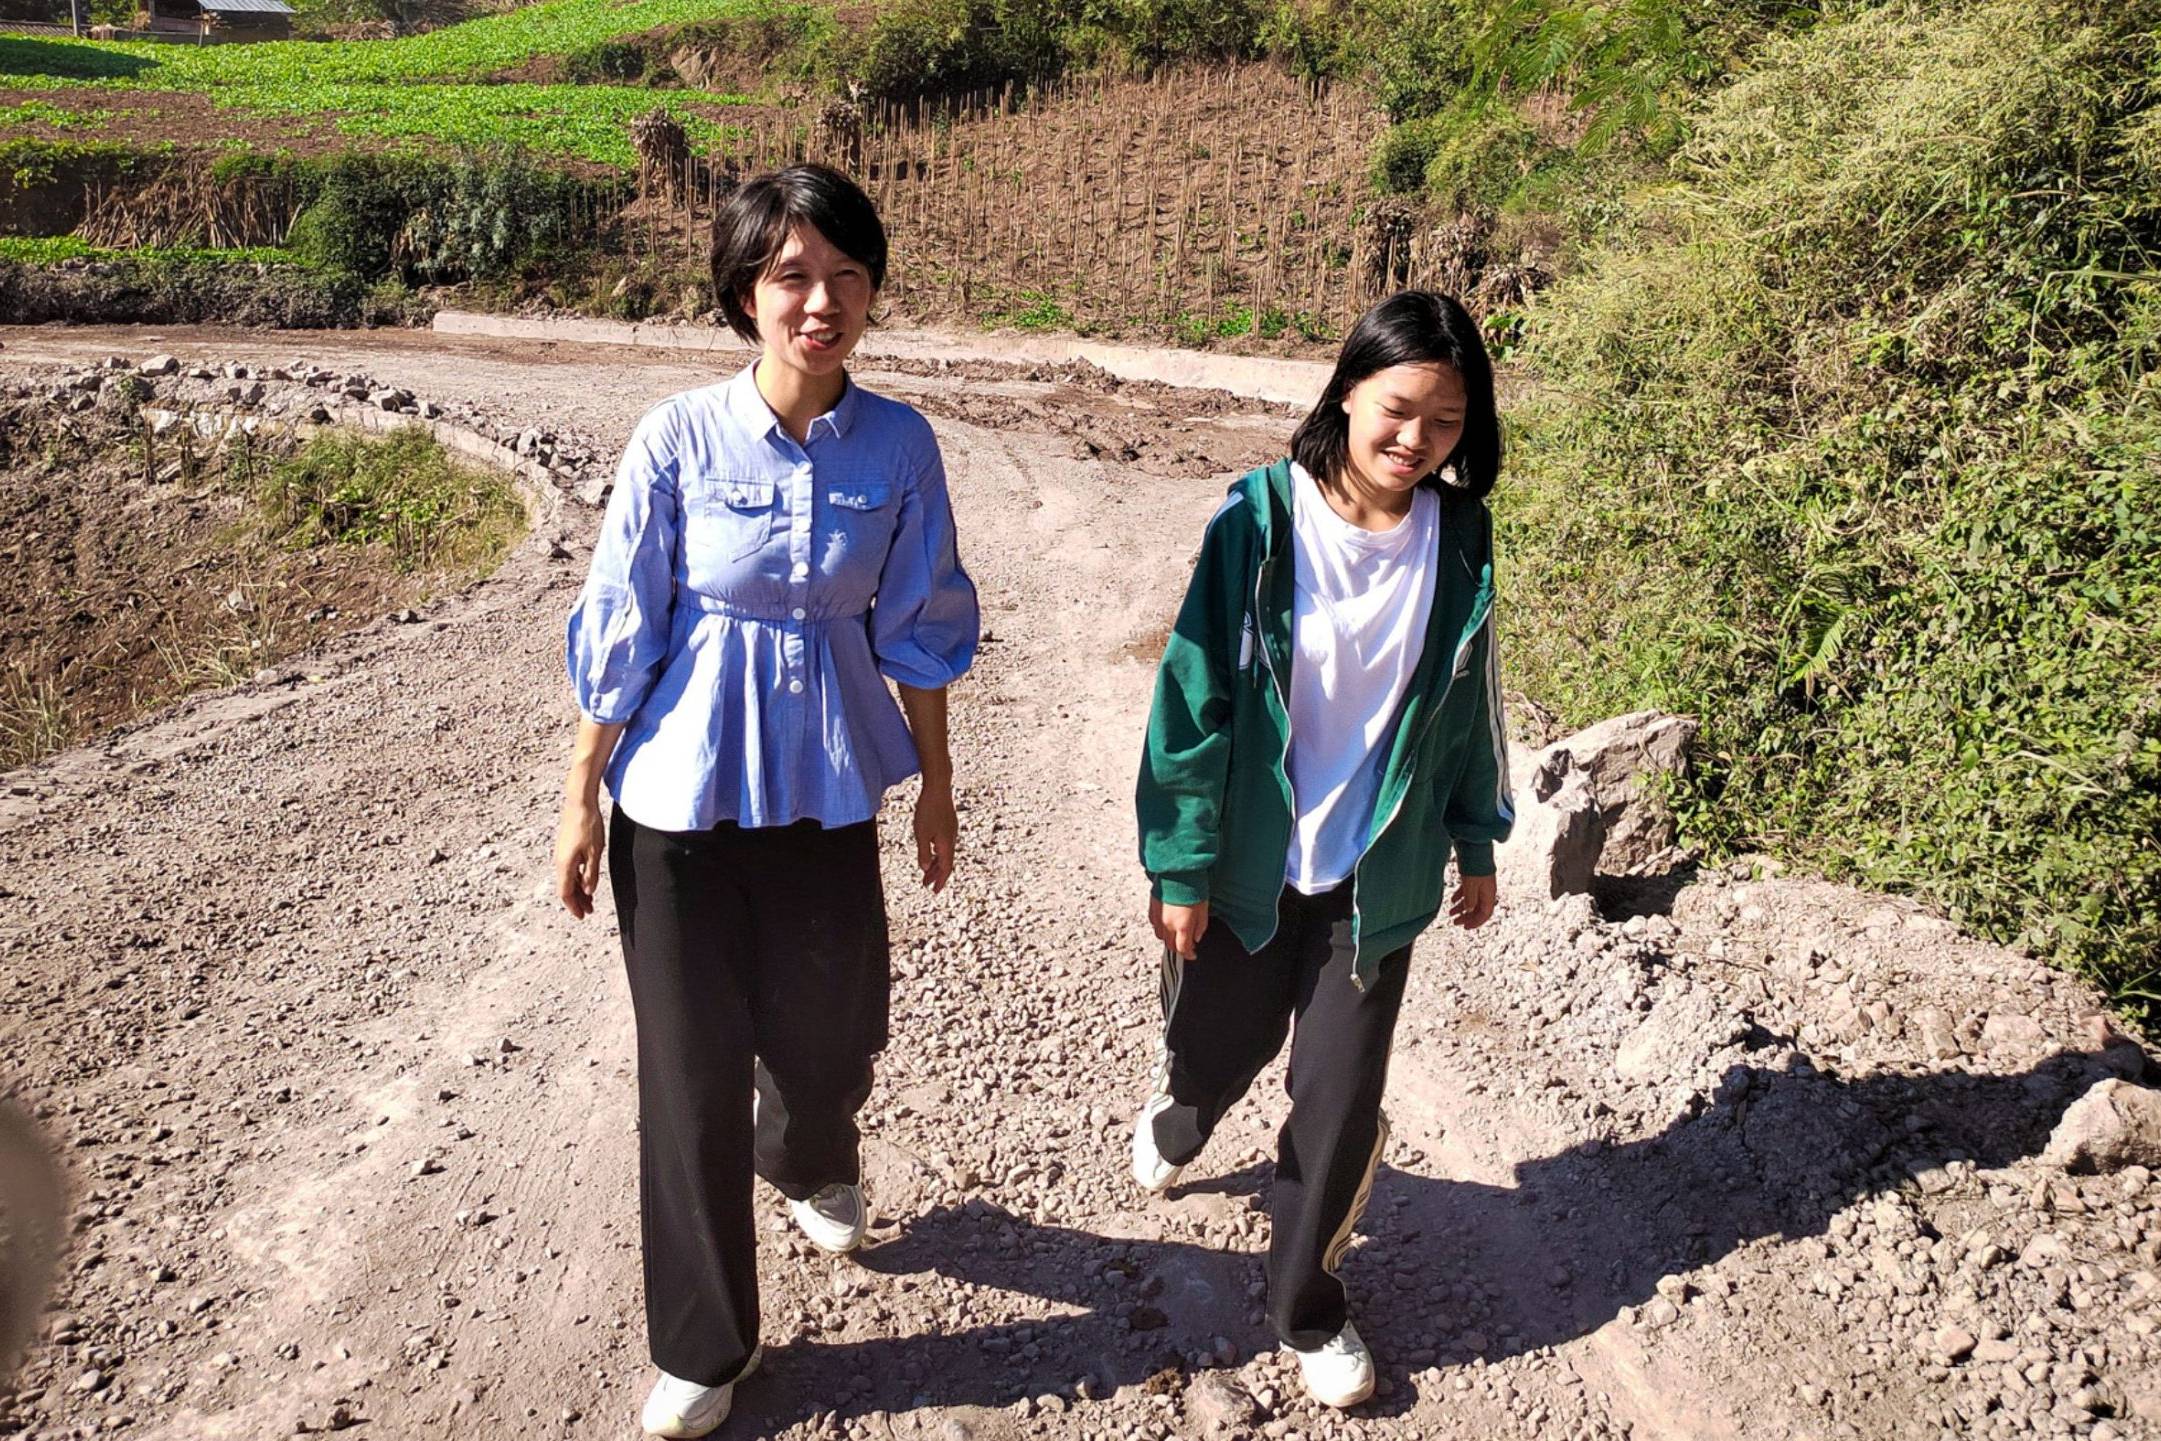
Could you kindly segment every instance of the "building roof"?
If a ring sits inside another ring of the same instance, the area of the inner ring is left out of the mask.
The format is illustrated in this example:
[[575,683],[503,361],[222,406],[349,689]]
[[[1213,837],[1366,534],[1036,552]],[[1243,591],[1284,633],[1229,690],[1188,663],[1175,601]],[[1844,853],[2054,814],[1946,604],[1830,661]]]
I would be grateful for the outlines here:
[[205,12],[217,14],[256,14],[291,15],[295,13],[292,7],[283,0],[198,0],[199,8]]

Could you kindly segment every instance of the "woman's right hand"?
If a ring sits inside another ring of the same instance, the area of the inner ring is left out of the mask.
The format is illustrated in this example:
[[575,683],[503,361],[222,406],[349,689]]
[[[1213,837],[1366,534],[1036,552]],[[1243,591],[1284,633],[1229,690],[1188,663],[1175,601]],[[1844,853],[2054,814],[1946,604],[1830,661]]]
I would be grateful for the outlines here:
[[1182,960],[1194,960],[1198,943],[1207,928],[1209,920],[1209,905],[1206,901],[1190,906],[1167,904],[1159,898],[1151,898],[1149,910],[1150,921],[1156,936]]
[[560,898],[573,917],[581,919],[592,912],[605,850],[605,826],[598,803],[572,799],[562,807],[555,847],[555,870]]

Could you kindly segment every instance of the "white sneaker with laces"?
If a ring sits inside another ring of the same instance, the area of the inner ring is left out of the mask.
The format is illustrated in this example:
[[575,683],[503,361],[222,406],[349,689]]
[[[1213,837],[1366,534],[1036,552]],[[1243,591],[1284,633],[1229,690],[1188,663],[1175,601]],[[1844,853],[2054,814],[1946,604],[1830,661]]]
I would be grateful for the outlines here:
[[1174,1103],[1168,1092],[1157,1091],[1145,1103],[1135,1121],[1132,1142],[1132,1169],[1135,1182],[1149,1194],[1161,1194],[1176,1183],[1184,1167],[1165,1161],[1158,1148],[1153,1128],[1154,1117]]
[[823,1188],[807,1200],[789,1202],[791,1211],[798,1226],[812,1243],[825,1252],[839,1254],[851,1251],[862,1243],[867,1227],[867,1207],[860,1184],[834,1183]]
[[1347,1322],[1338,1334],[1313,1351],[1287,1347],[1297,1359],[1305,1386],[1312,1397],[1323,1404],[1339,1409],[1353,1406],[1371,1397],[1375,1387],[1375,1372],[1371,1354],[1354,1325]]
[[734,1386],[755,1371],[763,1354],[759,1348],[732,1381],[716,1386],[707,1386],[662,1372],[649,1394],[641,1416],[641,1427],[647,1435],[666,1438],[696,1438],[708,1435],[725,1421],[731,1409]]

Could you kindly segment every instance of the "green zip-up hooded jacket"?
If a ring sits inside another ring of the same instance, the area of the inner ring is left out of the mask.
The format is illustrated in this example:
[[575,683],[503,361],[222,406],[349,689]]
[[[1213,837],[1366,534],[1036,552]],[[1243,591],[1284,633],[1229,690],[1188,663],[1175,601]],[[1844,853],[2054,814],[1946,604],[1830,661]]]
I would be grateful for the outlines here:
[[[1137,790],[1141,859],[1159,899],[1176,905],[1210,902],[1212,923],[1227,924],[1249,953],[1273,938],[1293,827],[1292,791],[1287,771],[1294,573],[1291,551],[1291,463],[1283,460],[1243,476],[1207,528],[1192,580],[1161,660]],[[1441,910],[1451,846],[1465,876],[1494,874],[1494,844],[1507,838],[1513,820],[1492,625],[1493,570],[1491,517],[1483,501],[1442,488],[1434,601],[1421,655],[1391,732],[1367,845],[1353,873],[1354,980],[1363,987],[1382,958],[1414,940]]]

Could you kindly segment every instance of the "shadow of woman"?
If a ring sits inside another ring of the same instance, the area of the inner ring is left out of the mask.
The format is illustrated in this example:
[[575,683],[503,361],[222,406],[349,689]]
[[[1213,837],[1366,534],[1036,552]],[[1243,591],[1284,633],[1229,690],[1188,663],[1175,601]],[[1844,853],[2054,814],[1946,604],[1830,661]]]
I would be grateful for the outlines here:
[[[1832,1217],[1855,1201],[1894,1190],[1961,1185],[1949,1166],[2000,1167],[2039,1151],[2066,1103],[2117,1071],[2100,1056],[2065,1052],[2016,1075],[1936,1073],[1843,1079],[1799,1062],[1789,1069],[1734,1065],[1704,1108],[1651,1137],[1615,1144],[1592,1141],[1515,1166],[1512,1186],[1494,1186],[1386,1169],[1344,1275],[1355,1313],[1391,1386],[1360,1414],[1399,1415],[1417,1403],[1416,1373],[1482,1356],[1489,1361],[1582,1338],[1655,1295],[1662,1276],[1713,1262],[1756,1240],[1798,1241],[1826,1233]],[[1096,1395],[1134,1384],[1175,1394],[1185,1373],[1218,1363],[1224,1350],[1243,1357],[1275,1344],[1259,1320],[1260,1255],[1181,1241],[1118,1239],[1027,1221],[980,1197],[916,1218],[897,1239],[859,1254],[861,1267],[897,1280],[935,1276],[1041,1300],[1048,1315],[858,1340],[799,1337],[768,1345],[766,1375],[739,1398],[741,1412],[774,1429],[829,1412],[841,1418],[930,1407],[1004,1407],[1026,1398],[1072,1398],[1084,1380]],[[1267,1167],[1253,1166],[1172,1193],[1247,1193],[1264,1188]]]

